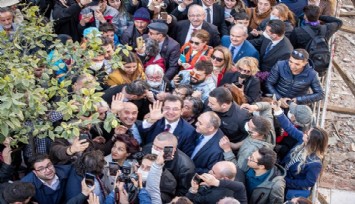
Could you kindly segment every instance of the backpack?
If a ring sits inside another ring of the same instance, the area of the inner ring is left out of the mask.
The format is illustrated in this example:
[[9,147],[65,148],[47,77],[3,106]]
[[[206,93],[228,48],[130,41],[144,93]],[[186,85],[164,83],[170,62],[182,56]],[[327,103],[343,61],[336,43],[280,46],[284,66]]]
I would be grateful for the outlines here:
[[311,26],[306,26],[302,27],[307,33],[307,34],[311,36],[312,40],[307,44],[306,49],[309,54],[309,59],[313,62],[313,66],[315,70],[319,73],[319,76],[324,76],[329,67],[331,56],[331,54],[327,40],[325,39],[326,31],[326,27],[327,26],[323,25],[320,28],[320,32],[317,36],[316,33],[309,27]]

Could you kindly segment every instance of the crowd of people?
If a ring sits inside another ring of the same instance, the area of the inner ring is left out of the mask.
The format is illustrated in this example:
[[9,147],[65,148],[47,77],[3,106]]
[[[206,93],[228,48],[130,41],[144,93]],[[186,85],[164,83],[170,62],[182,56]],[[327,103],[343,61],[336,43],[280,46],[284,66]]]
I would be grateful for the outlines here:
[[[73,92],[79,92],[84,88],[92,88],[97,83],[101,84],[102,100],[96,107],[102,121],[112,112],[121,122],[110,131],[105,130],[103,123],[82,127],[78,138],[31,138],[31,142],[13,150],[10,135],[0,146],[0,203],[78,204],[149,203],[172,203],[187,204],[192,203],[245,204],[312,203],[308,198],[322,170],[322,160],[327,151],[328,133],[316,126],[311,106],[325,97],[319,78],[327,72],[321,66],[327,63],[324,55],[311,48],[321,39],[327,42],[342,25],[342,21],[332,16],[335,9],[330,0],[300,0],[294,1],[256,0],[67,0],[21,2],[37,4],[42,14],[49,17],[54,23],[53,31],[64,46],[70,41],[79,42],[84,48],[88,41],[99,38],[102,50],[92,59],[90,69],[93,73],[76,76],[71,88]],[[10,35],[21,28],[21,23],[25,17],[21,12],[22,5],[18,0],[0,1],[0,31]],[[48,50],[47,67],[66,63],[53,73],[59,84],[66,79],[75,60],[64,60],[53,50]],[[54,112],[51,123],[55,127],[65,120],[60,112]],[[117,69],[113,69],[114,55],[119,55],[123,65]],[[120,49],[130,46],[133,50]]]

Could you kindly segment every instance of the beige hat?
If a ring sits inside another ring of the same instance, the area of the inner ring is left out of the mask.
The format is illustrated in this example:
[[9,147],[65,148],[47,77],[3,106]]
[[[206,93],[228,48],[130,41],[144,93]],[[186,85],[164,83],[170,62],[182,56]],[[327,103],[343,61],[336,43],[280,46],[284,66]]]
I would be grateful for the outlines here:
[[19,3],[19,0],[0,0],[0,8],[2,8],[14,5],[15,4]]

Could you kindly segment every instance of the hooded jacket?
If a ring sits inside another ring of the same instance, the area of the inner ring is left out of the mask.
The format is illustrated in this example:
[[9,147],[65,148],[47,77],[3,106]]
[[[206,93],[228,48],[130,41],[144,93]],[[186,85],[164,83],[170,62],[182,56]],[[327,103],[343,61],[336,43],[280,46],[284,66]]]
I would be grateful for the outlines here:
[[252,204],[282,204],[284,201],[285,180],[284,177],[286,176],[286,172],[284,168],[276,164],[275,165],[272,169],[268,177],[259,185],[255,188],[251,194],[251,196],[249,199],[249,203]]

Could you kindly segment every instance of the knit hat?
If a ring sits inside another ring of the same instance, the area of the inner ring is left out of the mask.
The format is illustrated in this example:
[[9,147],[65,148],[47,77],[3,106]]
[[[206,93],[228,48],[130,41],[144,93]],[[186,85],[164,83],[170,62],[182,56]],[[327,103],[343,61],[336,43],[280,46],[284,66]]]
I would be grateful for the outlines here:
[[297,104],[292,102],[289,106],[290,113],[294,115],[297,122],[302,125],[309,125],[312,121],[312,110],[306,105],[297,105]]
[[147,9],[143,7],[142,7],[137,10],[135,12],[133,16],[134,20],[141,20],[149,23],[151,19],[150,18],[150,14],[148,10],[149,9]]
[[94,33],[96,34],[96,37],[101,37],[101,32],[95,27],[89,27],[85,29],[84,29],[83,33],[83,37],[88,37],[89,34]]
[[148,26],[148,28],[159,32],[160,33],[164,34],[165,36],[168,32],[168,27],[165,23],[159,22],[152,22],[154,23],[150,23]]
[[0,8],[2,8],[14,5],[15,4],[19,3],[19,0],[0,0]]

